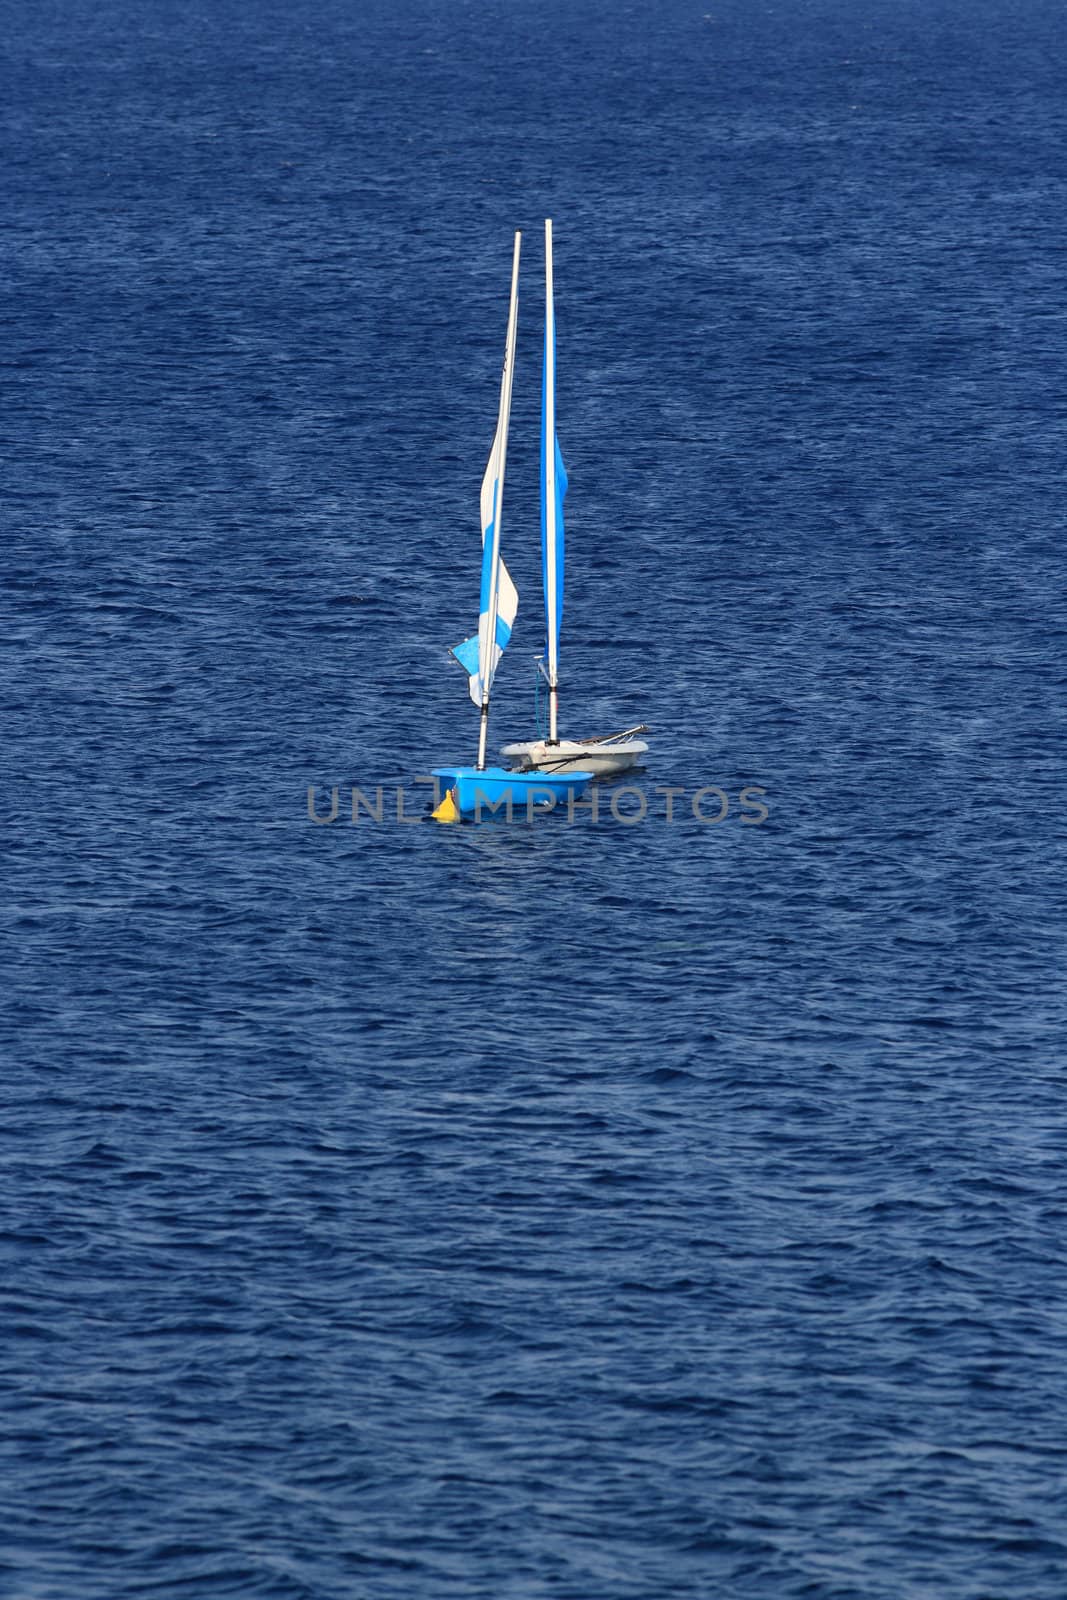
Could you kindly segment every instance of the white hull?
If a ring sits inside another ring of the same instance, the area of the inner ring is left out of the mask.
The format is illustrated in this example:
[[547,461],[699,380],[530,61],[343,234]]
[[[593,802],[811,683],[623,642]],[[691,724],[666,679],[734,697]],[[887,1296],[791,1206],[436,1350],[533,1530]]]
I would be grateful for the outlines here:
[[614,743],[597,740],[582,741],[562,740],[553,744],[543,740],[512,744],[503,748],[502,755],[519,771],[531,770],[562,774],[571,771],[585,771],[601,777],[617,774],[638,766],[649,747],[643,740],[632,739]]

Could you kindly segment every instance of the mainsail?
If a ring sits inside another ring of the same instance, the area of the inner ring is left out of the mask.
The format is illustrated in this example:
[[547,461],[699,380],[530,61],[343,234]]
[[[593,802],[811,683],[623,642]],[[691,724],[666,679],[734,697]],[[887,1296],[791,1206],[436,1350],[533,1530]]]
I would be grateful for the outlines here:
[[518,604],[517,590],[500,555],[500,533],[517,325],[517,294],[521,233],[515,233],[512,284],[497,426],[482,484],[480,502],[483,550],[478,633],[453,648],[452,653],[468,673],[471,699],[478,706],[486,708],[498,662],[510,638]]
[[547,637],[547,675],[550,691],[550,741],[557,740],[557,725],[559,638],[563,608],[565,532],[562,503],[567,489],[567,477],[559,446],[555,422],[555,335],[552,260],[552,222],[546,218],[545,227],[546,298],[541,441],[541,509],[542,559]]

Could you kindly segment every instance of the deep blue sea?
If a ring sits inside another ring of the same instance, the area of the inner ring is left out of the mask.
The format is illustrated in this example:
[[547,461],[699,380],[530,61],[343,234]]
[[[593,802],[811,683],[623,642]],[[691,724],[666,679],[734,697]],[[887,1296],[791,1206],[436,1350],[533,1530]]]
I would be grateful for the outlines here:
[[[3,845],[0,1226],[0,1596],[31,1600],[1058,1600],[1067,1594],[1067,1104],[1064,439],[1067,416],[1067,31],[1052,0],[211,0],[1,0],[0,827]],[[493,700],[490,747],[533,736],[541,617],[537,488],[544,217],[554,218],[560,440],[570,477],[561,713],[565,734],[650,724],[648,769],[579,813],[446,827],[428,821],[424,773],[475,756],[477,716],[448,648],[477,624],[480,484],[495,422],[514,228],[525,244],[503,538],[521,607]],[[383,821],[351,820],[352,787],[384,799]]]

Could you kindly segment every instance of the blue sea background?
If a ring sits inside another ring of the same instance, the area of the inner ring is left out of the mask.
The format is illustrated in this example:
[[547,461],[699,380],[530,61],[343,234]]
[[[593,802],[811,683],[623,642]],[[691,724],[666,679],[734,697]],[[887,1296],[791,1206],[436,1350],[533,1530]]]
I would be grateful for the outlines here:
[[[1063,446],[1067,404],[1067,114],[1062,6],[982,0],[539,0],[0,1],[3,238],[0,607],[4,861],[0,1281],[0,1594],[21,1600],[1060,1600],[1067,1591],[1067,1414]],[[570,474],[562,722],[570,734],[650,722],[652,750],[636,796],[604,788],[600,813],[448,828],[428,823],[421,773],[474,755],[477,718],[448,650],[476,622],[479,485],[495,422],[513,229],[526,240],[503,542],[522,600],[493,705],[492,743],[531,736],[541,631],[537,494],[543,218],[555,222],[560,441]],[[352,785],[386,796],[383,822],[349,820]],[[714,785],[730,800],[719,824],[693,816],[692,795]],[[744,786],[765,789],[766,821],[739,806]]]

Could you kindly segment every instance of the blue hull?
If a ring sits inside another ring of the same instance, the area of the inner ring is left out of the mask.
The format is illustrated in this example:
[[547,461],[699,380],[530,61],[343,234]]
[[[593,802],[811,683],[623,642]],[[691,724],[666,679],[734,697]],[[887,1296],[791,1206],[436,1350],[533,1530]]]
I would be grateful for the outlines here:
[[482,771],[469,767],[432,768],[432,776],[443,781],[440,788],[453,790],[461,816],[479,819],[498,815],[508,820],[522,820],[533,815],[537,809],[565,805],[569,797],[583,795],[594,775],[588,772],[549,774],[534,772],[521,773],[490,766]]

